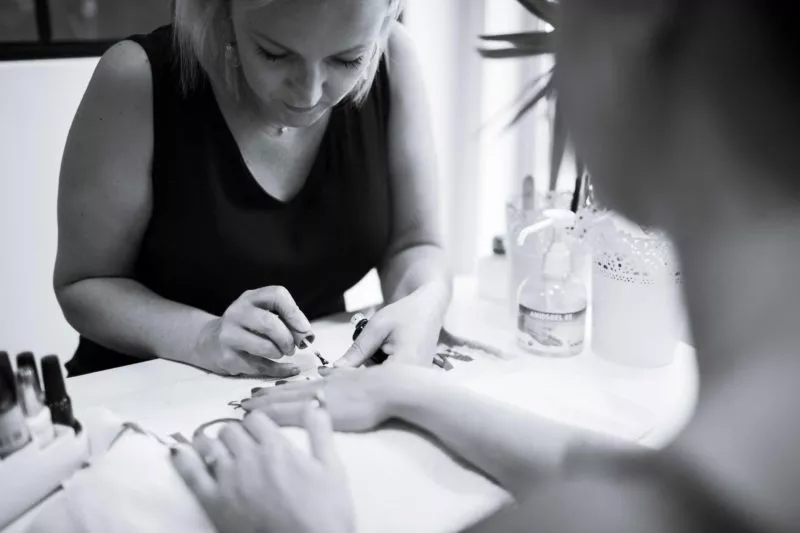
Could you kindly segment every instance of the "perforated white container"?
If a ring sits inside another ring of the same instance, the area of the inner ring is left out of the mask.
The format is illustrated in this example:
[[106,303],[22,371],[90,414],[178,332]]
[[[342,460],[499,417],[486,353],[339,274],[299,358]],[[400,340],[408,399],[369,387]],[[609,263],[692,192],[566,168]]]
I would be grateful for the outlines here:
[[619,229],[610,220],[592,229],[592,350],[601,357],[625,365],[640,367],[660,367],[672,362],[678,342],[686,337],[687,320],[683,303],[680,270],[671,242],[664,234],[652,233],[631,234]]

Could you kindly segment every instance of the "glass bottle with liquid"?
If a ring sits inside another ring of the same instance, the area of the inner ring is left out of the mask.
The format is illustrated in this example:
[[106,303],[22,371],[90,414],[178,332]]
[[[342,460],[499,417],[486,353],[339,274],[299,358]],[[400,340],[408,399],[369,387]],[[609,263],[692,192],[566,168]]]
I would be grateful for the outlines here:
[[575,224],[575,215],[570,210],[552,209],[544,212],[545,220],[524,229],[519,236],[520,247],[529,235],[552,227],[553,237],[543,257],[541,269],[528,276],[519,287],[518,296],[517,341],[522,348],[537,355],[556,357],[565,357],[577,355],[583,351],[586,326],[587,292],[585,285],[575,273],[573,268],[572,253],[568,240],[567,229]]
[[17,401],[15,385],[7,353],[0,351],[0,356],[3,360],[0,364],[0,459],[7,457],[25,446],[32,439],[21,407]]

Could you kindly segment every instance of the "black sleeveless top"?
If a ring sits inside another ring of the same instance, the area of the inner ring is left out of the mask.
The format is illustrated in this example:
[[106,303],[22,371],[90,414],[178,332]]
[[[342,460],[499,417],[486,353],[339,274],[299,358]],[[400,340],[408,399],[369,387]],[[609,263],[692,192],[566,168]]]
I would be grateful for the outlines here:
[[[146,51],[152,69],[154,142],[152,166],[152,214],[139,251],[134,278],[160,296],[219,315],[245,291],[271,285],[286,286],[309,320],[344,310],[343,293],[381,262],[390,242],[392,213],[388,163],[387,125],[389,116],[389,82],[384,58],[367,99],[358,107],[346,102],[334,107],[310,174],[299,194],[283,203],[262,190],[249,171],[206,79],[188,95],[182,94],[177,56],[173,49],[171,25],[149,34],[130,37]],[[142,361],[113,351],[82,336],[75,356],[66,364],[70,377]]]

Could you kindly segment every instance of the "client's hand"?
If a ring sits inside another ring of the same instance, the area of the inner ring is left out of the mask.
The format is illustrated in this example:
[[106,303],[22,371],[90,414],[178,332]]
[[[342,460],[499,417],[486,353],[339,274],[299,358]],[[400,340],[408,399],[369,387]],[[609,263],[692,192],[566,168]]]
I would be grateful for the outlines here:
[[389,356],[385,364],[400,363],[431,366],[448,302],[446,295],[437,283],[421,288],[407,296],[379,310],[370,320],[364,329],[345,354],[335,363],[337,367],[356,367],[365,363],[379,349]]
[[255,393],[252,398],[243,402],[242,406],[246,411],[261,410],[281,426],[303,426],[304,406],[321,390],[335,429],[339,431],[357,432],[373,429],[394,415],[395,406],[402,403],[404,395],[412,395],[419,392],[420,387],[435,387],[440,374],[432,370],[413,366],[399,366],[395,367],[375,366],[370,368],[346,369],[334,369],[322,380],[289,383],[280,386],[264,388]]
[[190,362],[219,374],[233,375],[254,374],[276,377],[289,377],[297,374],[301,371],[296,365],[276,363],[277,359],[294,354],[296,345],[302,348],[314,340],[310,324],[285,287],[271,286],[245,292],[227,308],[222,316],[211,321],[202,332],[196,344],[195,358]]
[[353,510],[345,475],[334,448],[331,421],[325,411],[310,402],[305,403],[304,417],[313,456],[308,455],[294,446],[281,435],[277,426],[262,413],[249,414],[241,424],[231,423],[221,431],[218,439],[202,438],[191,447],[185,446],[173,450],[173,464],[220,533],[348,533],[354,530]]

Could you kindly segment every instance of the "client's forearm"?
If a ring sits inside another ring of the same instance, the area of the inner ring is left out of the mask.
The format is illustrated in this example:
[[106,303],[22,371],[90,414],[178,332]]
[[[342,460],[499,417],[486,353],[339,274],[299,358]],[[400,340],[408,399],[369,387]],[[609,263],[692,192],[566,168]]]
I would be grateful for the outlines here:
[[156,294],[141,284],[129,278],[88,278],[57,289],[57,295],[66,319],[82,335],[114,350],[136,357],[158,356],[167,359],[191,363],[195,352],[195,344],[203,328],[215,317],[198,309],[168,300]]
[[580,429],[556,423],[487,398],[462,387],[430,383],[430,386],[418,387],[397,393],[391,409],[393,415],[434,435],[448,448],[479,469],[518,498],[526,494],[533,485],[545,478],[559,474],[563,458],[570,448],[592,446],[595,442],[607,444],[609,439]]

